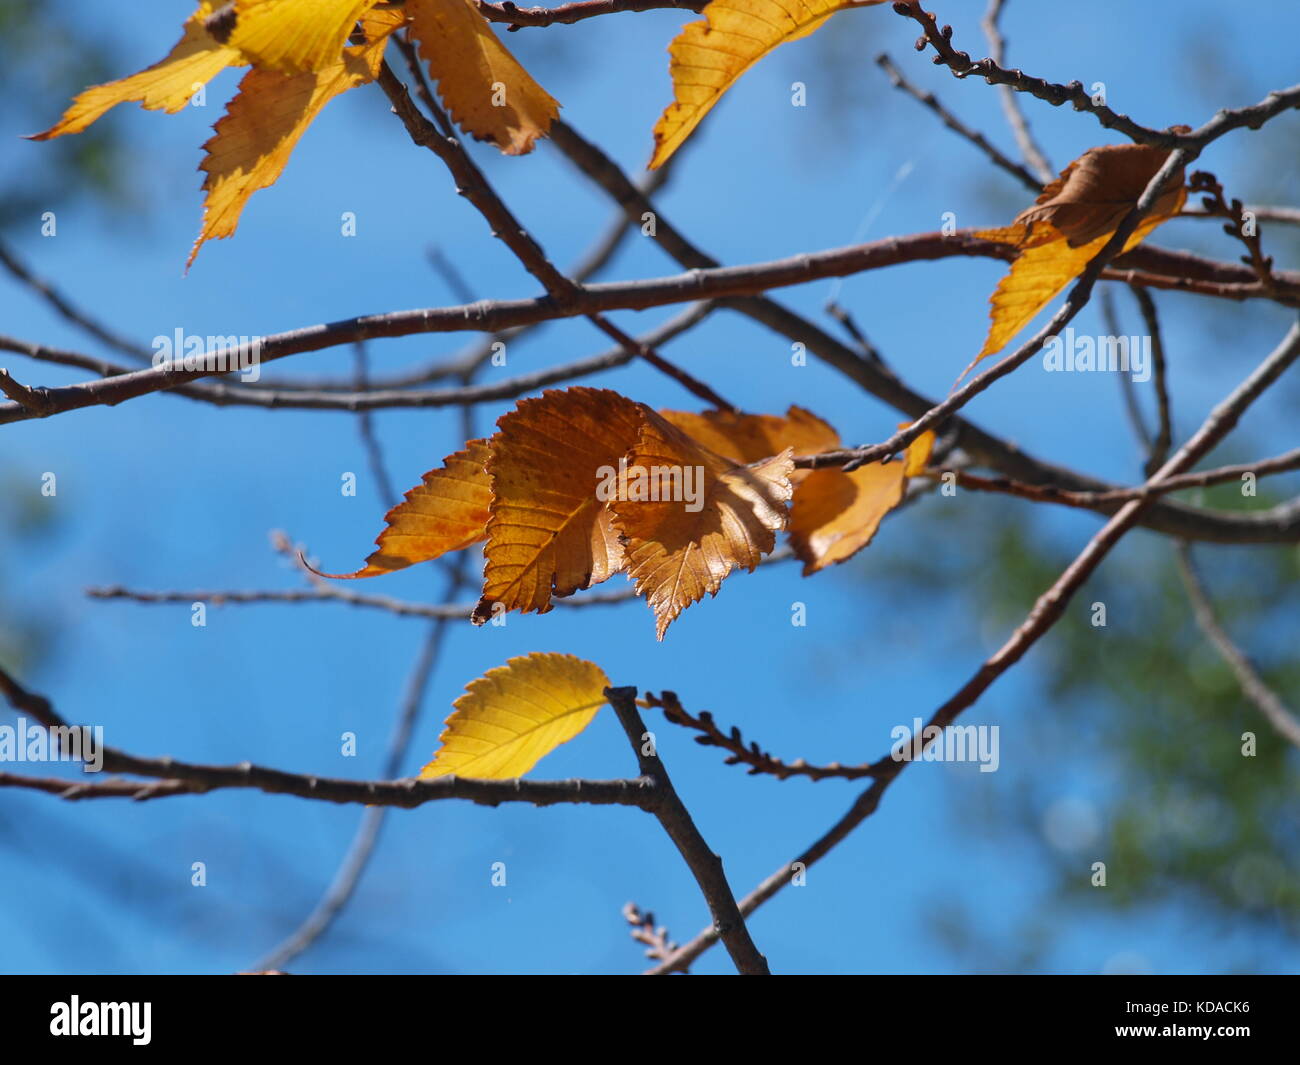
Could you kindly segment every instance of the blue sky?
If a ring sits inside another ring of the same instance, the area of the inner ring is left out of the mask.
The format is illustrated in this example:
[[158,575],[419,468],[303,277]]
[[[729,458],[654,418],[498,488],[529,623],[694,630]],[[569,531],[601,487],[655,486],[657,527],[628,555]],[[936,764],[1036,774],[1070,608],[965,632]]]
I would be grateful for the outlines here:
[[[425,624],[337,605],[216,607],[196,630],[187,609],[89,601],[84,588],[296,588],[300,578],[269,546],[268,532],[281,528],[336,572],[365,556],[384,514],[350,415],[217,408],[163,395],[3,428],[0,471],[49,514],[50,530],[7,562],[3,602],[56,634],[28,681],[73,720],[104,725],[108,742],[135,752],[347,776],[375,774]],[[108,215],[88,201],[61,209],[57,238],[41,238],[37,219],[7,235],[31,264],[124,335],[264,334],[365,313],[460,302],[424,258],[435,245],[480,297],[530,296],[536,289],[433,158],[411,146],[376,87],[336,101],[306,135],[279,184],[254,196],[233,239],[207,244],[187,277],[181,270],[200,221],[199,149],[237,77],[229,71],[208,89],[208,106],[166,116],[124,106],[109,117],[133,151],[132,209]],[[504,628],[452,627],[405,770],[427,762],[445,713],[466,682],[517,653],[560,650],[597,661],[616,684],[671,690],[785,757],[860,762],[885,753],[890,729],[944,700],[1004,635],[970,610],[899,598],[878,567],[907,549],[906,513],[859,560],[806,581],[789,565],[730,578],[718,598],[688,609],[659,644],[644,603],[512,618]],[[1007,151],[1014,149],[993,87],[954,80],[911,51],[915,28],[884,8],[841,14],[816,36],[781,49],[742,80],[688,146],[661,204],[666,215],[716,258],[736,264],[933,228],[952,210],[960,226],[1005,224],[1029,198],[888,82],[871,60],[881,50]],[[227,972],[249,965],[309,911],[346,848],[362,811],[246,792],[133,804],[64,804],[11,790],[0,797],[0,971]],[[292,966],[296,972],[632,972],[641,960],[618,915],[628,898],[651,910],[683,942],[706,923],[706,910],[688,873],[653,820],[633,809],[501,807],[438,803],[391,815],[369,875],[331,935]],[[917,765],[890,791],[879,815],[752,920],[754,937],[778,972],[950,971],[959,964],[923,926],[928,909],[958,895],[984,934],[1007,932],[1048,881],[1019,837],[973,836],[952,813],[1003,776]],[[1149,125],[1195,123],[1294,80],[1295,4],[1263,3],[1278,33],[1236,24],[1225,5],[1099,2],[1079,10],[1021,2],[1009,5],[1010,62],[1056,80],[1104,81],[1112,105]],[[564,118],[636,174],[649,156],[651,126],[670,94],[665,47],[688,14],[669,10],[509,34],[508,43],[564,106]],[[750,778],[659,720],[662,754],[739,895],[820,834],[856,797],[853,785]],[[953,259],[846,278],[839,297],[906,381],[938,398],[978,348],[1001,263]],[[851,444],[884,438],[899,416],[819,364],[791,367],[788,341],[722,313],[664,351],[745,409],[779,412],[794,401],[828,418]],[[971,404],[970,416],[1044,458],[1119,480],[1138,473],[1114,381],[1045,374],[1032,363]],[[1201,308],[1180,294],[1162,300],[1184,432],[1270,348],[1288,318],[1275,306]],[[1119,920],[1083,910],[1070,918],[1046,964],[1054,971],[1095,972],[1130,954],[1157,972],[1199,972],[1225,964],[1241,944],[1191,932],[1175,908]],[[474,151],[501,193],[558,263],[573,262],[607,225],[611,206],[546,143],[521,160]],[[104,6],[77,0],[67,13],[114,46],[123,75],[164,55],[190,5],[179,0]],[[1003,725],[1003,758],[1033,759],[1068,799],[1095,768],[1017,742],[1016,722],[1046,709],[1033,656],[969,712],[971,722]],[[1295,195],[1296,164],[1274,169],[1256,140],[1294,149],[1297,118],[1220,141],[1199,161],[1246,199]],[[456,410],[380,412],[376,421],[394,482],[405,489],[462,442]],[[610,712],[538,766],[535,777],[631,775],[636,766]],[[588,322],[552,324],[511,348],[500,378],[603,351],[609,344]],[[84,351],[91,343],[5,277],[0,285],[5,332]],[[24,98],[0,111],[1,167],[11,175],[50,148],[15,138],[53,123],[65,101]],[[1112,139],[1092,118],[1024,102],[1055,166]],[[454,352],[476,338],[464,333],[373,343],[370,365],[381,373]],[[697,400],[651,369],[630,365],[596,381],[652,405],[696,409]],[[652,241],[633,236],[605,278],[651,277],[678,271]],[[1206,223],[1174,221],[1155,240],[1235,259],[1240,251]],[[1284,450],[1287,410],[1270,403],[1235,447],[1246,455]],[[373,581],[363,591],[436,602],[442,582],[429,566]],[[975,0],[951,0],[939,10],[965,49],[983,55]],[[294,355],[268,373],[350,373],[350,350]],[[1081,547],[1097,521],[1068,512],[1039,518],[1067,549]],[[827,281],[775,294],[826,327]],[[62,385],[81,376],[8,356],[5,364],[29,384]],[[613,316],[629,332],[647,329],[672,311]],[[58,497],[39,498],[40,474],[58,473]],[[340,758],[339,735],[357,732],[359,756]],[[192,862],[206,862],[208,887],[190,887]],[[793,81],[807,84],[808,107],[789,105]],[[483,431],[510,405],[477,408]],[[794,601],[808,605],[805,629],[788,623]],[[490,886],[492,863],[507,863],[507,887]],[[358,236],[339,236],[345,211],[357,213]],[[355,499],[338,491],[345,471],[359,475]],[[729,971],[720,949],[699,970]],[[1102,330],[1091,308],[1079,329]]]

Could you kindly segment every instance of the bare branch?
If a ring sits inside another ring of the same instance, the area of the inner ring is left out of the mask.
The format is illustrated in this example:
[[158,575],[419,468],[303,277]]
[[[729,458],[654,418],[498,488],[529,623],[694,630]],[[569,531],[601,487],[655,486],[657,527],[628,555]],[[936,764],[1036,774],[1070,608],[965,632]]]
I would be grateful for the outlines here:
[[1176,559],[1179,571],[1193,608],[1194,617],[1203,634],[1216,648],[1235,676],[1245,696],[1265,717],[1281,737],[1300,749],[1300,720],[1268,685],[1248,657],[1234,642],[1217,618],[1213,603],[1198,571],[1189,545],[1180,541],[1175,543]]
[[882,53],[876,57],[876,63],[885,71],[894,87],[905,92],[933,112],[945,126],[976,146],[997,166],[1013,176],[1027,188],[1036,193],[1040,191],[1044,181],[1040,180],[1021,164],[1014,162],[988,141],[983,134],[968,127],[942,105],[933,93],[919,89],[906,79],[887,54]]
[[[1037,185],[1042,186],[1052,181],[1056,174],[1045,154],[1034,138],[1014,90],[1009,85],[999,85],[998,89],[1005,116],[1024,158],[1037,176]],[[981,27],[989,44],[992,61],[1000,66],[1005,60],[1005,38],[999,25],[1005,0],[991,0],[981,23]]]
[[552,7],[539,7],[522,8],[507,0],[501,3],[491,3],[486,0],[477,0],[479,11],[490,21],[508,24],[512,31],[524,27],[543,27],[555,24],[571,24],[590,18],[614,13],[637,12],[666,9],[679,9],[694,12],[702,10],[708,0],[575,0]]
[[726,947],[738,971],[744,975],[769,975],[768,963],[753,942],[726,878],[721,859],[709,848],[675,789],[636,706],[636,688],[607,688],[605,694],[614,710],[637,757],[643,778],[653,782],[657,798],[653,811],[693,874],[713,917],[713,930]]
[[749,775],[771,775],[780,780],[801,777],[817,781],[825,779],[857,779],[875,777],[878,771],[874,763],[852,766],[841,766],[838,762],[823,766],[809,764],[802,759],[787,763],[765,751],[755,742],[746,743],[738,727],[725,730],[718,726],[711,713],[702,710],[696,717],[684,709],[675,693],[665,691],[657,696],[647,691],[644,697],[644,705],[663,709],[667,721],[701,733],[694,738],[700,745],[720,748],[730,753],[723,764],[748,766]]
[[1104,128],[1114,128],[1136,143],[1171,149],[1183,149],[1195,153],[1225,134],[1243,127],[1257,129],[1270,119],[1286,111],[1300,106],[1300,85],[1272,91],[1259,103],[1236,109],[1224,109],[1200,127],[1187,133],[1147,128],[1102,103],[1095,102],[1079,81],[1063,85],[1004,68],[990,58],[973,61],[968,53],[958,51],[951,43],[951,26],[938,26],[933,15],[924,11],[919,0],[902,0],[893,4],[894,12],[918,22],[924,34],[917,42],[917,51],[923,50],[927,44],[935,49],[934,63],[946,65],[958,79],[976,75],[991,84],[1008,86],[1015,91],[1027,93],[1056,107],[1069,103],[1077,111],[1085,111],[1095,116]]

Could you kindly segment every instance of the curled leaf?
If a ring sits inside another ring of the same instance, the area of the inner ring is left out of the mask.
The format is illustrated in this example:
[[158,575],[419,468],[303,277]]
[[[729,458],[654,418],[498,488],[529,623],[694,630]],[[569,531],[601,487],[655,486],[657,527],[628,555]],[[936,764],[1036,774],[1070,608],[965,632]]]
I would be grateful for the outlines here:
[[[982,359],[999,351],[1100,252],[1169,156],[1166,150],[1137,145],[1092,148],[1067,168],[1010,227],[978,233],[980,237],[1016,245],[1021,251],[991,297],[991,326],[982,349],[963,373],[967,373]],[[1178,213],[1187,197],[1182,170],[1171,177],[1152,208],[1129,238],[1122,251],[1132,249],[1161,224]]]
[[[817,415],[793,405],[784,416],[711,410],[700,413],[667,410],[660,412],[661,416],[707,449],[741,464],[749,464],[778,454],[789,447],[796,458],[840,447],[839,433]],[[790,478],[796,486],[809,471],[795,468]]]
[[813,470],[799,486],[792,503],[789,527],[790,543],[797,556],[804,562],[804,576],[845,561],[871,542],[886,514],[903,500],[908,479],[925,469],[936,435],[927,429],[906,448],[905,455],[887,463],[869,463],[850,472],[828,468]]
[[441,747],[420,775],[426,778],[452,775],[484,779],[508,779],[523,776],[545,755],[577,735],[589,724],[606,700],[604,691],[611,683],[599,666],[567,654],[533,653],[509,659],[506,665],[492,669],[467,685],[465,694],[459,697],[440,737]]
[[[775,545],[775,532],[785,527],[793,467],[790,448],[754,467],[738,465],[706,449],[655,413],[648,410],[616,499],[610,502],[616,527],[626,540],[627,573],[656,615],[658,639],[681,611],[707,594],[716,595],[723,581],[737,565],[751,571]],[[675,483],[678,491],[663,491]]]

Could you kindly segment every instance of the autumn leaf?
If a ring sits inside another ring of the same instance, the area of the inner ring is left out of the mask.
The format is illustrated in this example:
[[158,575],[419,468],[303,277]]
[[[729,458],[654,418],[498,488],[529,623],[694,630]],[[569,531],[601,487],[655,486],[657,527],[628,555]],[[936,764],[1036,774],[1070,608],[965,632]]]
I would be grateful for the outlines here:
[[228,66],[244,64],[244,60],[236,49],[224,45],[211,35],[204,25],[216,6],[211,0],[203,0],[198,9],[184,24],[183,36],[165,59],[129,77],[87,89],[78,95],[55,126],[30,138],[41,141],[83,131],[119,103],[138,102],[147,109],[175,113],[182,109],[199,89]]
[[781,44],[805,37],[821,27],[833,13],[850,8],[872,6],[882,0],[808,0],[789,6],[781,0],[713,0],[702,10],[704,20],[687,24],[670,45],[670,69],[675,99],[665,110],[654,128],[655,149],[648,168],[657,169],[678,149],[718,100],[745,72]]
[[[791,406],[785,416],[754,414],[709,409],[700,413],[668,410],[660,411],[661,416],[707,449],[734,460],[738,464],[749,464],[778,454],[789,447],[796,458],[840,447],[840,435],[817,415],[797,406]],[[789,478],[796,487],[810,470],[795,469]]]
[[887,463],[869,463],[850,472],[828,468],[813,470],[799,486],[792,503],[789,525],[790,543],[798,558],[804,562],[803,576],[808,576],[831,565],[843,562],[870,543],[885,515],[903,500],[908,479],[925,469],[935,438],[933,431],[926,430],[911,443],[903,456]]
[[459,697],[440,737],[441,746],[420,776],[427,778],[451,775],[484,779],[509,779],[524,775],[552,750],[576,736],[589,724],[606,700],[604,691],[611,683],[599,666],[567,654],[533,653],[509,659],[505,666],[494,668],[468,685],[465,694]]
[[[627,470],[616,499],[610,503],[616,529],[626,538],[626,567],[638,594],[644,596],[655,614],[657,636],[661,641],[668,627],[681,611],[707,594],[716,595],[724,579],[737,565],[751,571],[775,545],[775,532],[785,526],[793,466],[790,448],[754,466],[737,465],[705,448],[658,415],[646,410],[639,437],[627,460]],[[676,477],[679,491],[664,493],[665,481]],[[658,498],[643,498],[651,487]]]
[[[1021,251],[991,297],[991,326],[982,350],[963,375],[984,358],[999,351],[1097,255],[1133,207],[1168,157],[1167,150],[1140,145],[1118,145],[1091,149],[1065,169],[1009,227],[976,234],[983,238],[1016,245]],[[1182,169],[1170,177],[1153,207],[1126,242],[1122,252],[1131,249],[1182,208],[1186,194]]]
[[[57,125],[33,138],[41,141],[84,130],[119,102],[139,101],[144,107],[174,113],[184,107],[198,89],[227,66],[253,65],[204,148],[204,221],[186,265],[189,269],[205,241],[232,236],[251,194],[278,181],[298,140],[331,99],[376,79],[382,66],[386,38],[409,20],[452,116],[472,135],[495,142],[507,155],[527,152],[553,121],[559,107],[505,49],[470,0],[409,0],[403,7],[369,0],[203,0],[185,24],[183,37],[164,60],[126,79],[90,88],[76,97]],[[359,19],[366,42],[346,46]]]
[[368,557],[363,568],[352,574],[319,574],[337,579],[367,578],[393,572],[470,546],[485,538],[492,496],[486,466],[491,452],[488,440],[479,439],[467,442],[465,449],[448,456],[442,466],[425,474],[421,483],[406,493],[404,501],[389,511],[385,518],[388,527],[375,539],[378,549]]
[[245,75],[224,116],[214,125],[214,136],[203,145],[206,154],[200,168],[206,173],[203,187],[206,194],[202,229],[186,264],[191,266],[205,241],[229,237],[235,232],[242,211],[253,193],[278,181],[298,140],[329,102],[346,91],[372,81],[378,76],[388,35],[402,23],[400,18],[390,15],[367,18],[368,43],[343,49],[337,59],[319,71],[291,75],[255,68]]
[[578,387],[544,392],[541,397],[524,400],[498,421],[499,429],[488,465],[494,495],[485,551],[484,589],[473,619],[479,625],[491,617],[496,604],[506,611],[550,611],[552,595],[562,597],[603,581],[623,567],[623,550],[597,488],[637,442],[645,408],[609,390]]
[[453,120],[476,138],[494,143],[504,154],[515,155],[529,153],[538,137],[545,135],[558,113],[559,105],[527,72],[501,42],[471,0],[408,0],[406,7],[411,19],[410,32],[438,84],[439,95]]
[[214,22],[214,29],[233,48],[238,49],[255,67],[290,74],[324,72],[338,64],[341,52],[358,19],[380,0],[233,0]]

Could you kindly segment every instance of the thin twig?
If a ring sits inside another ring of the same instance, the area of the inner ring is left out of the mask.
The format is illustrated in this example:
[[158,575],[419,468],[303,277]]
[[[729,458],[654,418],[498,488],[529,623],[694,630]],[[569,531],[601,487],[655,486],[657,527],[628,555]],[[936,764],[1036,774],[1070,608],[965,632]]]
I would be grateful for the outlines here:
[[[998,85],[1004,114],[1025,160],[1036,176],[1038,186],[1047,185],[1055,176],[1055,172],[1043,151],[1034,138],[1015,91],[1008,85]],[[993,62],[1000,65],[1004,63],[1006,40],[1000,28],[1000,22],[1005,0],[991,0],[981,23],[981,27],[988,41]]]
[[885,71],[893,86],[908,94],[934,113],[945,126],[977,147],[997,166],[1013,176],[1027,188],[1036,193],[1040,191],[1044,182],[1035,177],[1026,167],[1009,158],[987,140],[983,134],[969,127],[944,107],[933,93],[920,89],[908,81],[886,52],[876,57],[876,63]]
[[8,245],[0,240],[0,264],[17,280],[27,287],[67,321],[101,343],[127,356],[137,363],[151,364],[151,355],[140,345],[132,342],[109,328],[78,307],[50,282],[36,275],[26,264],[22,262]]
[[1137,498],[1156,497],[1171,492],[1204,487],[1241,480],[1246,475],[1257,477],[1300,470],[1300,447],[1268,459],[1219,467],[1204,471],[1184,474],[1162,481],[1133,487],[1093,492],[1066,491],[1050,484],[1036,484],[1001,478],[982,477],[963,470],[939,467],[928,470],[920,475],[940,482],[950,473],[958,486],[978,491],[1011,495],[1037,502],[1051,503],[1109,513],[1118,505]]
[[[1016,255],[1014,247],[974,236],[971,230],[953,234],[927,233],[744,266],[694,270],[669,277],[581,286],[573,302],[561,308],[551,297],[480,301],[468,305],[389,312],[301,328],[260,338],[259,359],[262,365],[293,355],[371,339],[460,331],[496,332],[542,321],[621,310],[638,310],[703,299],[744,296],[818,279],[853,274],[900,263],[963,257],[989,257],[1008,261]],[[1276,290],[1271,297],[1248,267],[1205,260],[1186,253],[1170,252],[1143,244],[1122,256],[1123,268],[1108,269],[1102,277],[1234,299],[1270,298],[1284,305],[1300,304],[1300,273],[1275,272]],[[226,372],[210,364],[214,353],[207,353],[189,366],[182,360],[98,380],[42,390],[46,408],[38,414],[16,403],[0,403],[0,425],[101,405],[112,405]],[[86,357],[7,337],[0,337],[0,350],[10,350],[45,361],[87,365]],[[1169,270],[1168,274],[1147,272],[1146,265]],[[663,235],[662,217],[656,231]]]
[[694,741],[704,746],[717,747],[730,753],[723,764],[748,766],[749,775],[771,775],[780,780],[798,777],[819,781],[826,779],[861,779],[878,775],[874,762],[856,766],[843,766],[838,763],[812,765],[802,759],[786,762],[765,751],[755,742],[746,743],[738,727],[723,730],[707,710],[693,716],[683,708],[677,695],[669,690],[657,695],[646,691],[642,705],[663,709],[667,721],[699,732]]
[[621,912],[631,928],[630,933],[634,940],[646,946],[645,956],[656,961],[664,961],[679,949],[677,944],[671,940],[665,927],[656,925],[653,913],[649,911],[641,911],[634,902],[628,902]]
[[1258,103],[1235,109],[1223,109],[1200,127],[1185,133],[1146,127],[1094,100],[1079,81],[1057,84],[1013,70],[1007,70],[990,58],[974,61],[968,53],[957,50],[951,43],[951,26],[940,26],[933,15],[924,11],[919,0],[902,0],[893,4],[894,12],[918,22],[924,34],[917,42],[918,52],[930,44],[935,50],[934,62],[948,67],[956,78],[980,77],[991,84],[1008,86],[1018,92],[1027,93],[1056,107],[1069,104],[1076,110],[1092,114],[1105,129],[1115,128],[1136,143],[1171,149],[1183,149],[1196,153],[1226,133],[1242,128],[1258,129],[1272,117],[1300,106],[1300,84],[1272,91]]
[[1175,545],[1178,569],[1192,605],[1196,623],[1230,668],[1247,699],[1261,712],[1280,736],[1300,749],[1300,718],[1290,710],[1264,680],[1246,654],[1237,646],[1218,620],[1213,603],[1196,567],[1189,545],[1179,540]]
[[492,3],[487,0],[477,0],[478,10],[490,21],[507,24],[511,30],[527,27],[542,27],[558,24],[572,24],[586,19],[614,13],[641,12],[665,9],[678,9],[696,12],[702,10],[708,0],[575,0],[552,7],[520,7],[509,0],[501,3]]

